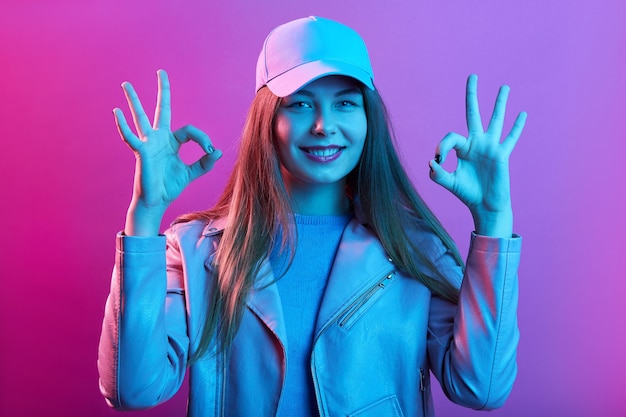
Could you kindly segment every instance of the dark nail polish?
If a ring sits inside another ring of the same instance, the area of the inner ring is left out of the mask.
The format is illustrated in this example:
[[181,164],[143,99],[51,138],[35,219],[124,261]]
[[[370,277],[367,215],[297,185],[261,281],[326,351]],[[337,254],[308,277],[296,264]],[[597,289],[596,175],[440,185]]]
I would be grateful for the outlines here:
[[440,164],[441,162],[441,156],[438,154],[436,154],[434,159],[436,163]]

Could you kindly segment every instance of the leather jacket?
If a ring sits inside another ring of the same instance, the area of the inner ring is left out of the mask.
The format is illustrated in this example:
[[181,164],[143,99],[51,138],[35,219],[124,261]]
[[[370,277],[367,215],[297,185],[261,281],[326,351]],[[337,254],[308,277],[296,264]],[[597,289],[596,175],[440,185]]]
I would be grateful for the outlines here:
[[[456,403],[478,409],[501,407],[511,390],[516,375],[518,270],[521,238],[501,239],[473,235],[464,272],[434,234],[418,229],[412,237],[450,281],[461,287],[459,305],[443,300],[418,281],[405,275],[395,267],[372,232],[353,218],[343,233],[318,316],[310,363],[320,416],[433,416],[430,388],[430,372],[439,380],[445,394]],[[164,236],[143,238],[118,235],[115,267],[105,313],[98,358],[101,392],[111,406],[123,410],[149,408],[165,401],[175,394],[183,382],[189,358],[197,347],[206,307],[206,295],[216,274],[212,262],[223,228],[223,219],[208,223],[196,221],[174,225]],[[242,323],[230,349],[224,352],[213,351],[190,366],[188,416],[274,416],[279,405],[286,366],[286,335],[280,299],[269,262],[265,261],[257,284],[249,296]]]

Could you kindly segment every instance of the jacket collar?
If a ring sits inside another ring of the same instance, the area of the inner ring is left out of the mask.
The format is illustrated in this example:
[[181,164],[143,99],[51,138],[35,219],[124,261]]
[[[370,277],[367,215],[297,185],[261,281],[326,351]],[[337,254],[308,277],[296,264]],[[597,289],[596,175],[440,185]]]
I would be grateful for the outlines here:
[[[377,237],[354,217],[347,226],[342,236],[334,261],[318,315],[315,331],[315,339],[331,323],[355,300],[373,286],[389,272],[394,268]],[[265,259],[262,264],[256,284],[248,298],[247,305],[284,344],[286,344],[286,332],[284,318],[278,288],[274,281],[274,276],[269,260]],[[221,218],[209,222],[205,227],[202,234],[206,236],[212,236],[223,233],[227,218]]]
[[[286,333],[284,317],[277,285],[274,282],[275,278],[273,272],[269,259],[265,259],[262,263],[256,282],[248,297],[247,304],[248,307],[284,344],[286,340]],[[209,221],[202,231],[202,235],[206,237],[216,236],[222,234],[227,223],[227,218],[223,217]]]
[[227,221],[227,217],[221,217],[223,218],[214,219],[208,222],[208,223],[203,230],[202,235],[207,237],[216,235],[222,233],[226,225]]
[[[221,217],[223,218],[212,219],[204,228],[202,234],[204,236],[212,236],[217,234],[221,234],[226,226],[227,222],[227,217]],[[358,197],[356,197],[353,202],[353,208],[355,217],[356,223],[363,225],[366,223],[364,214],[359,201]]]
[[350,305],[365,292],[376,284],[393,269],[393,265],[376,236],[356,219],[353,219],[346,228],[342,236],[334,261],[318,315],[315,333],[315,338]]

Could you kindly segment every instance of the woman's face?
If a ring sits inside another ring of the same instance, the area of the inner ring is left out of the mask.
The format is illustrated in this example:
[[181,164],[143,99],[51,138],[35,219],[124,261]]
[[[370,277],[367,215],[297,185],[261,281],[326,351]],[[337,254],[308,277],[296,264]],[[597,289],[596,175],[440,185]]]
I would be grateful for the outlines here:
[[344,185],[346,176],[357,166],[364,146],[367,130],[367,124],[362,94],[358,82],[350,78],[341,76],[327,76],[307,84],[300,90],[282,99],[275,121],[275,130],[276,144],[286,187],[329,184]]

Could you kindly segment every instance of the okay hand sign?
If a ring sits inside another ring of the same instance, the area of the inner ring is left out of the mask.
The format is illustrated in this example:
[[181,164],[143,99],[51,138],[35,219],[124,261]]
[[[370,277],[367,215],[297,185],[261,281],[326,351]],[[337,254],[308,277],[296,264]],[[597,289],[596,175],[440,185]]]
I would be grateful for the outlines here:
[[[500,219],[509,217],[508,221],[512,221],[509,168],[509,158],[522,132],[527,116],[525,112],[519,113],[509,134],[501,141],[507,100],[509,92],[509,86],[502,86],[499,91],[491,119],[486,130],[483,129],[477,98],[477,75],[470,75],[467,82],[466,99],[466,114],[468,130],[467,138],[455,133],[446,134],[437,147],[435,159],[430,161],[431,179],[449,190],[461,200],[471,211],[478,229],[489,229],[484,226]],[[455,150],[458,161],[456,171],[447,172],[440,164],[444,162],[451,149]],[[485,234],[491,234],[489,230]]]
[[[130,128],[122,111],[118,108],[114,109],[115,120],[121,137],[129,146],[135,155],[136,163],[133,195],[129,214],[141,213],[141,219],[134,218],[132,222],[148,220],[152,224],[158,221],[159,225],[166,208],[195,179],[211,170],[214,164],[221,156],[221,151],[215,149],[207,135],[198,129],[189,125],[173,132],[170,127],[171,115],[170,86],[167,74],[164,70],[158,70],[158,96],[154,122],[151,124],[134,89],[130,83],[126,82],[122,85],[133,118],[136,134]],[[207,153],[194,163],[187,166],[181,159],[179,153],[182,144],[189,141],[197,143]],[[127,216],[127,233],[129,228]]]

